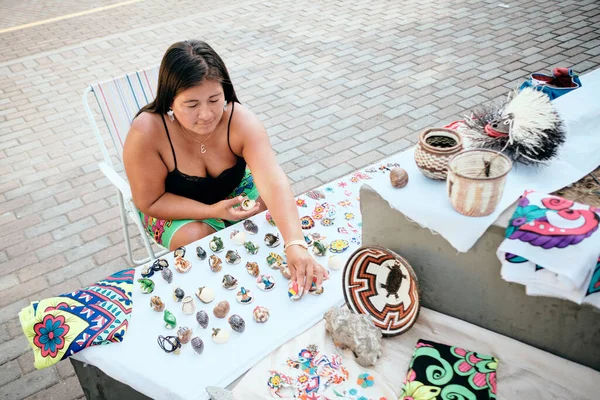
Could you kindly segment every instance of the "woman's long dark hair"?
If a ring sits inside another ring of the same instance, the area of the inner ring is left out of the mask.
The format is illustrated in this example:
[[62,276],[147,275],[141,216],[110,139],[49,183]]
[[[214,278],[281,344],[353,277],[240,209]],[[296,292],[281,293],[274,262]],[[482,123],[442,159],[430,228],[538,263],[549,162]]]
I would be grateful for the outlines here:
[[225,99],[228,103],[239,102],[237,97],[224,62],[219,56],[207,43],[196,40],[190,40],[175,43],[169,47],[162,60],[159,71],[157,94],[153,101],[139,110],[136,117],[143,112],[166,114],[175,97],[183,91],[199,84],[206,80],[215,80],[221,82],[224,92]]

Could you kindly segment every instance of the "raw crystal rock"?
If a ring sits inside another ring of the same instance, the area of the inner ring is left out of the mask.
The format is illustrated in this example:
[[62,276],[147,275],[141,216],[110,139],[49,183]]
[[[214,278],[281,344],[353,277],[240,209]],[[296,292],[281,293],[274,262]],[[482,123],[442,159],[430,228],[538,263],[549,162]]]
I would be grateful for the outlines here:
[[225,389],[217,387],[206,387],[206,390],[209,395],[211,400],[236,400],[234,396],[233,397],[233,393]]
[[372,320],[368,315],[360,314],[356,314],[345,308],[332,307],[325,313],[326,329],[331,335],[335,345],[341,348],[348,348],[352,350],[357,358],[355,362],[364,367],[372,367],[382,354],[382,333],[375,325]]

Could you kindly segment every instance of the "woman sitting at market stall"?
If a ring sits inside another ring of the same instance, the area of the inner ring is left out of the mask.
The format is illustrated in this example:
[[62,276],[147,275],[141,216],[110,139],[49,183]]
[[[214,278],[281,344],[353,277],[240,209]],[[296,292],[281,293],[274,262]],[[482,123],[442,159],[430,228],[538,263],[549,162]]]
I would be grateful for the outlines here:
[[[184,41],[173,44],[166,52],[161,63],[155,100],[142,108],[134,120],[124,146],[123,156],[126,173],[131,186],[134,202],[140,211],[145,227],[158,243],[172,250],[193,242],[268,208],[284,240],[288,266],[293,279],[309,288],[314,275],[319,286],[328,273],[309,253],[305,242],[294,197],[287,178],[277,162],[264,127],[254,114],[239,102],[223,61],[209,45],[200,41]],[[246,210],[240,206],[243,199],[255,200],[257,204]]]

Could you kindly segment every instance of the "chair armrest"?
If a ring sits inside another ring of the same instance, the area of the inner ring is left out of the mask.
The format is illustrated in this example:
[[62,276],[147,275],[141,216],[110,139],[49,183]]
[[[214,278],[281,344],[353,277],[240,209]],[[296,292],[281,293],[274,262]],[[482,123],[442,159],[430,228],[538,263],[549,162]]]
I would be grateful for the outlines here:
[[110,166],[106,162],[102,162],[98,164],[100,170],[113,185],[116,186],[123,196],[125,201],[128,201],[132,199],[132,194],[131,189],[128,183]]

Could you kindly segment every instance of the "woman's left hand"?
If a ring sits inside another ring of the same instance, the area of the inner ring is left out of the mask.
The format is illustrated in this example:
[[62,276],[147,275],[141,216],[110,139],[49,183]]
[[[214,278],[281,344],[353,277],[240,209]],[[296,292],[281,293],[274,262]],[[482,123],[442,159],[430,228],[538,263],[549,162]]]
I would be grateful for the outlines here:
[[315,276],[316,278],[317,289],[320,289],[323,281],[329,278],[329,274],[327,270],[316,261],[307,250],[299,246],[290,246],[286,252],[287,264],[293,280],[295,280],[299,285],[301,295],[308,292]]

